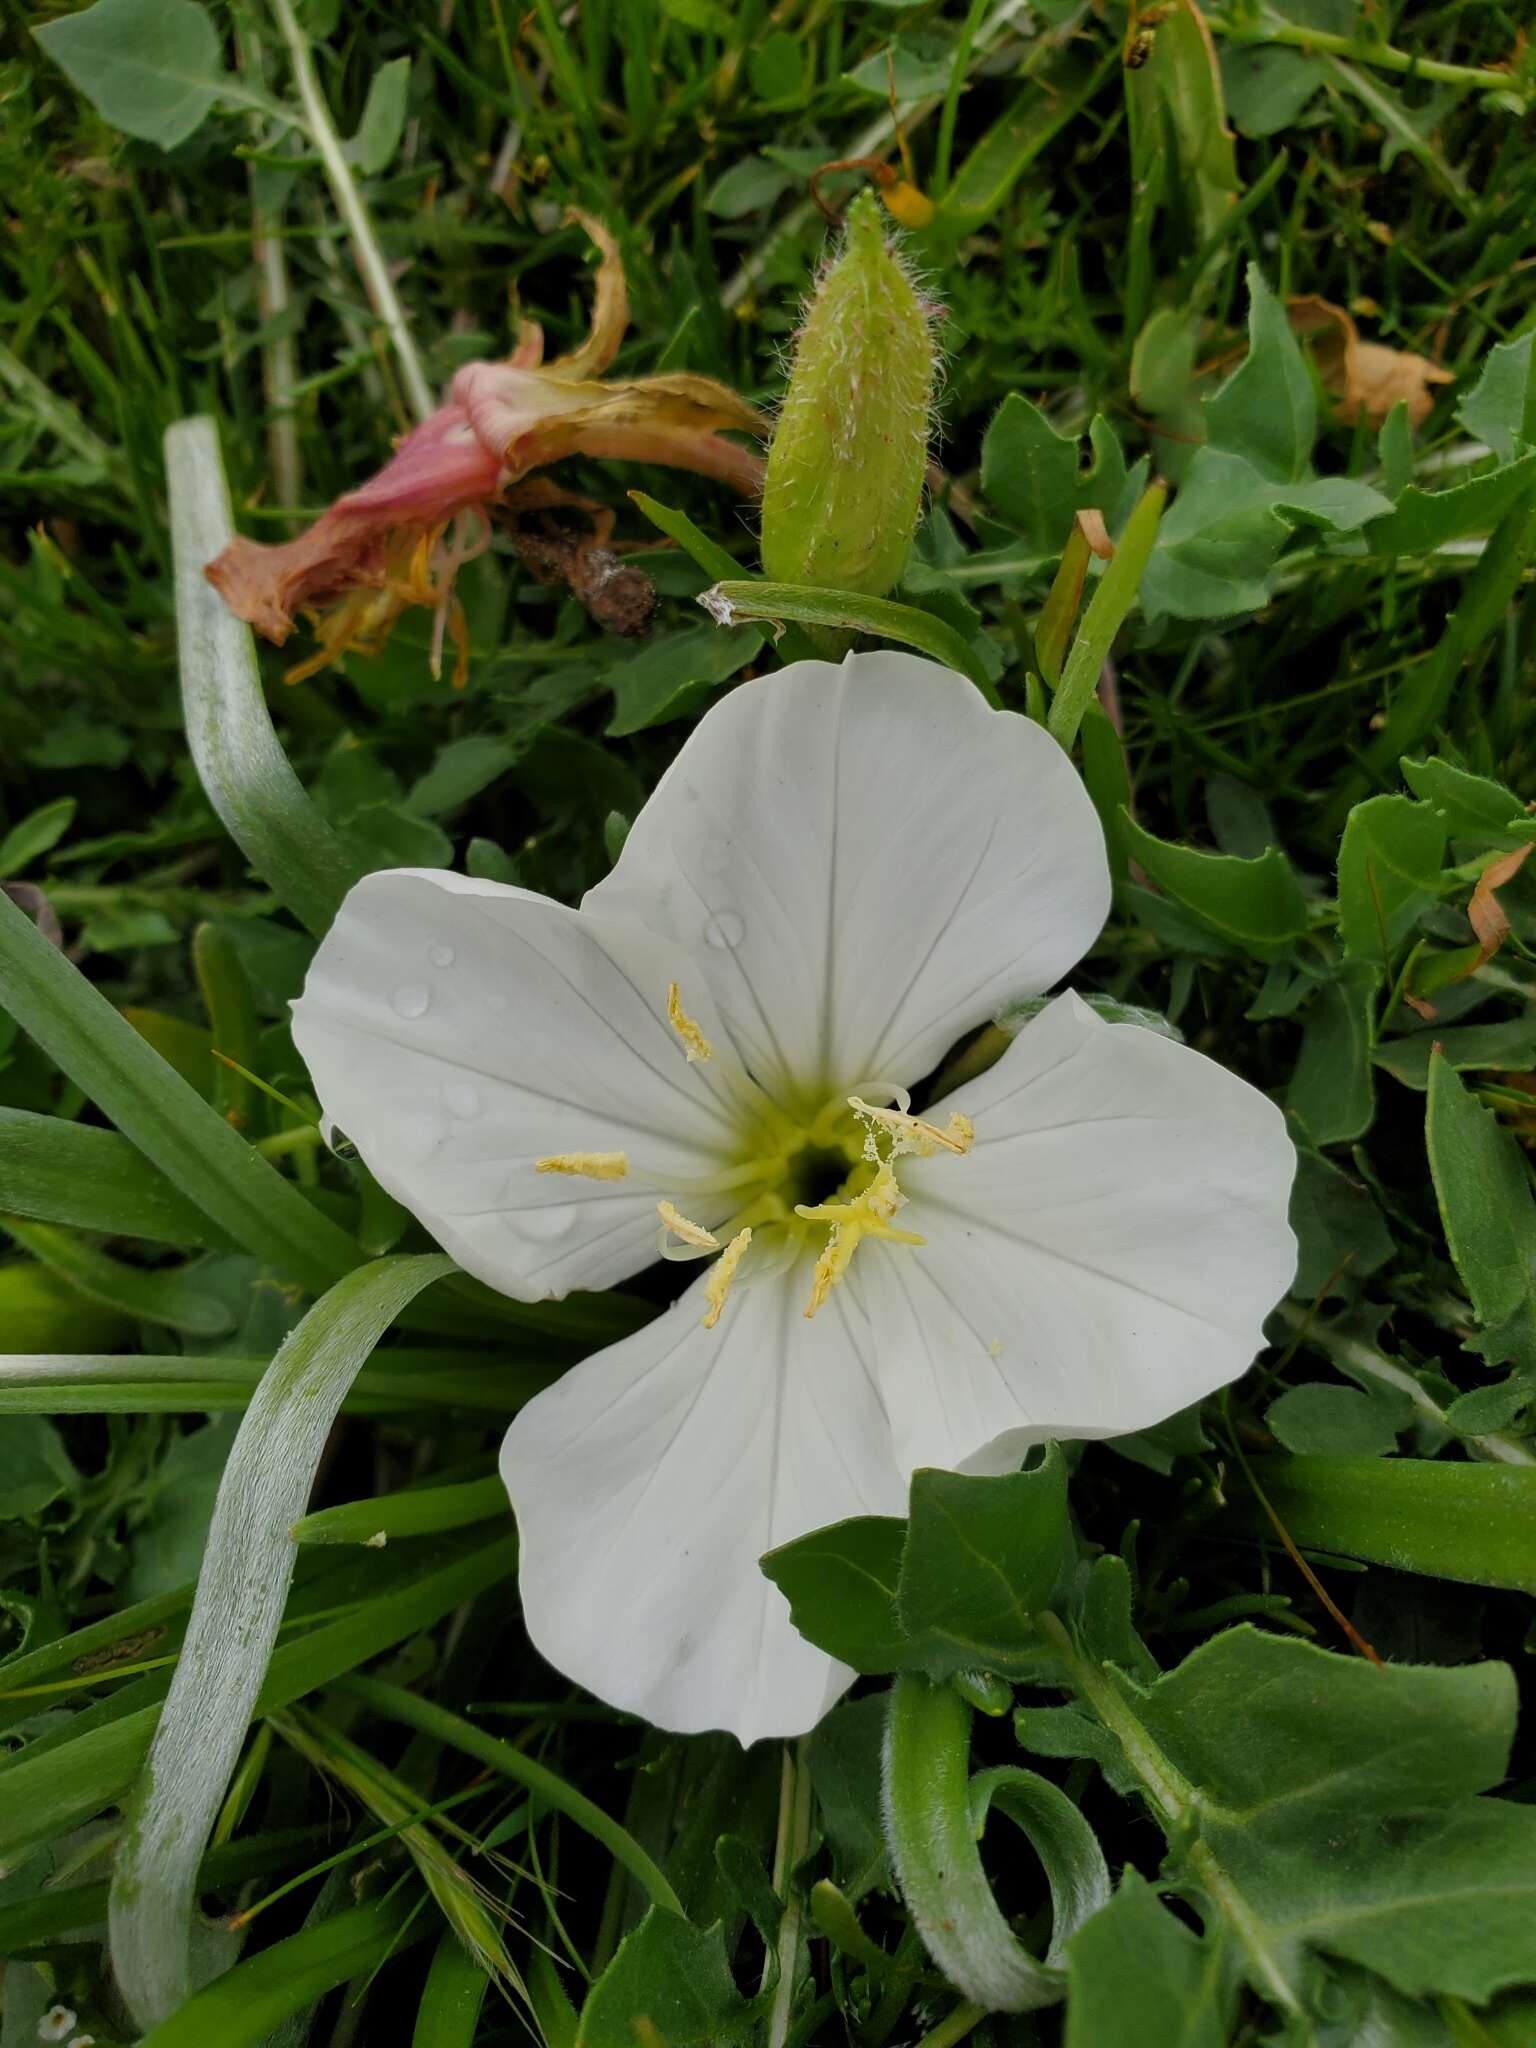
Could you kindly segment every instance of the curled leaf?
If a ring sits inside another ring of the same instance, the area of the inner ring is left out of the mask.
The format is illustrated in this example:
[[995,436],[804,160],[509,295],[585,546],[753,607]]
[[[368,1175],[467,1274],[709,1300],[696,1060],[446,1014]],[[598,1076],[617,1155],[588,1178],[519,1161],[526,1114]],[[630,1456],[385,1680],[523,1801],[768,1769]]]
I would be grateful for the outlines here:
[[490,544],[495,516],[513,488],[533,471],[571,455],[661,463],[713,476],[752,496],[760,486],[763,465],[756,452],[723,438],[723,428],[761,435],[764,426],[754,409],[728,388],[702,376],[676,373],[623,382],[604,380],[628,321],[627,291],[617,244],[600,222],[575,214],[601,253],[590,332],[578,348],[544,365],[542,330],[526,322],[510,359],[469,363],[454,377],[446,403],[401,441],[390,461],[368,482],[338,498],[301,536],[272,546],[237,537],[205,571],[233,611],[276,645],[284,644],[300,611],[316,616],[319,651],[288,675],[293,682],[353,650],[375,652],[405,607],[420,605],[434,612],[433,665],[437,673],[445,636],[456,642],[455,685],[467,674],[467,634],[453,588],[458,570]]
[[1479,875],[1468,908],[1468,917],[1479,944],[1478,958],[1469,972],[1487,963],[1500,949],[1509,935],[1510,923],[1496,892],[1513,878],[1532,851],[1532,843],[1528,842],[1489,862]]
[[1353,319],[1346,310],[1316,296],[1289,299],[1286,310],[1293,333],[1314,337],[1313,354],[1323,385],[1334,400],[1340,420],[1349,425],[1362,417],[1373,427],[1379,427],[1398,402],[1406,403],[1410,424],[1416,428],[1427,417],[1435,402],[1431,386],[1455,382],[1453,375],[1424,356],[1361,339]]

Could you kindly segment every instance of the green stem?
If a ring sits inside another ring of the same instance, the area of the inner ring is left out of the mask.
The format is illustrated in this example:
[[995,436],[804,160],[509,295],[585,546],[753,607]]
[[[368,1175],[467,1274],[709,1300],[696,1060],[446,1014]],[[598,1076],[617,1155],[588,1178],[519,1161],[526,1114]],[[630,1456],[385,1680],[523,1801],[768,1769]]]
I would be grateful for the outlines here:
[[[1064,1623],[1052,1612],[1038,1614],[1035,1624],[1063,1666],[1069,1681],[1119,1743],[1127,1760],[1140,1779],[1168,1837],[1191,1836],[1199,1811],[1198,1794],[1158,1747],[1104,1670],[1082,1653]],[[1248,1949],[1256,1979],[1273,2002],[1286,2013],[1301,2014],[1302,2005],[1271,1945],[1265,1929],[1222,1864],[1206,1844],[1194,1837],[1185,1854],[1204,1891]]]
[[1407,73],[1435,82],[1492,91],[1510,91],[1529,97],[1530,90],[1508,71],[1450,63],[1423,57],[1381,42],[1362,40],[1268,17],[1258,24],[1237,23],[1211,13],[1205,17],[1212,32],[1234,41],[1293,46],[1309,53],[1333,55],[1391,71]]
[[1415,1375],[1372,1346],[1329,1323],[1316,1322],[1310,1309],[1287,1299],[1273,1313],[1302,1340],[1324,1352],[1353,1377],[1361,1375],[1404,1392],[1426,1419],[1492,1460],[1513,1465],[1536,1465],[1536,1453],[1518,1440],[1498,1432],[1472,1433],[1457,1430],[1445,1411]]
[[307,128],[317,150],[336,206],[351,236],[355,259],[370,301],[394,348],[409,403],[419,421],[435,411],[435,400],[424,373],[404,313],[361,194],[347,162],[314,68],[309,42],[288,0],[272,0],[273,13],[287,46]]
[[779,1972],[768,2024],[768,2048],[785,2048],[790,2029],[796,1983],[802,1914],[801,1895],[794,1882],[794,1872],[810,1845],[812,1784],[804,1741],[793,1750],[785,1748],[779,1829],[775,1848],[774,1885],[784,1904],[777,1949]]
[[998,1908],[980,1856],[969,1800],[970,1707],[949,1684],[935,1685],[917,1674],[900,1674],[892,1681],[884,1756],[884,1799],[888,1837],[898,1881],[912,1921],[932,1958],[960,1991],[986,2011],[1023,2012],[1059,2002],[1065,1985],[1060,1973],[1043,1969],[1021,1946]]
[[944,2020],[921,2038],[916,2048],[950,2048],[968,2036],[987,2015],[987,2009],[967,1999],[954,2007]]
[[1048,729],[1064,749],[1070,750],[1094,692],[1115,636],[1135,601],[1140,581],[1155,542],[1168,489],[1161,482],[1150,485],[1137,503],[1116,546],[1115,553],[1098,582],[1062,672],[1061,682],[1049,709]]

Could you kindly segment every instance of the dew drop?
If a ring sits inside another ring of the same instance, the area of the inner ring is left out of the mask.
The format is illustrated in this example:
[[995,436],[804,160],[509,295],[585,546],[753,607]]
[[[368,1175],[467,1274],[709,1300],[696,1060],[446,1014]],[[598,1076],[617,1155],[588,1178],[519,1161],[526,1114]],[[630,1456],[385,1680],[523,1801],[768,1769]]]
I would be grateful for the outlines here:
[[443,1101],[450,1113],[457,1118],[466,1119],[472,1118],[478,1114],[481,1106],[479,1093],[473,1085],[467,1082],[457,1081],[446,1084],[443,1090]]
[[394,989],[390,998],[391,1007],[401,1018],[412,1019],[422,1016],[430,1006],[430,994],[426,988],[418,984],[401,984]]
[[574,1206],[566,1204],[541,1207],[518,1212],[514,1219],[515,1227],[522,1233],[540,1242],[553,1242],[565,1236],[573,1227],[577,1219],[577,1211]]
[[453,965],[456,956],[453,946],[439,944],[431,947],[428,956],[432,966],[439,968],[446,968]]
[[735,910],[722,910],[709,918],[704,927],[703,936],[706,943],[717,950],[732,950],[739,946],[745,935],[745,922]]

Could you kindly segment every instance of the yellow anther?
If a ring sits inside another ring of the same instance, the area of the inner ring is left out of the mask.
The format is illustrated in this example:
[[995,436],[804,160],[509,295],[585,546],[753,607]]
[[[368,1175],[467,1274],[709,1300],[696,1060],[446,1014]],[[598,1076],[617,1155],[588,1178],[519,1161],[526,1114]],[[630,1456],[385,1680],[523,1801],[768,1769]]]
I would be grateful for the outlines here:
[[703,1327],[714,1328],[718,1322],[738,1267],[752,1239],[753,1233],[751,1227],[743,1227],[730,1241],[712,1269],[706,1282],[705,1292],[709,1307],[703,1319]]
[[876,1107],[855,1096],[849,1096],[848,1103],[858,1116],[872,1126],[877,1125],[896,1139],[895,1157],[906,1151],[929,1157],[937,1148],[964,1155],[974,1144],[974,1125],[960,1112],[953,1113],[944,1128],[896,1109]]
[[807,1318],[814,1316],[846,1273],[859,1244],[867,1237],[916,1246],[927,1243],[923,1235],[895,1228],[891,1220],[905,1203],[890,1162],[881,1165],[866,1190],[848,1201],[796,1206],[795,1214],[805,1220],[831,1223],[830,1237],[814,1269],[812,1293],[804,1313]]
[[711,1232],[687,1218],[670,1201],[660,1200],[657,1204],[658,1212],[667,1229],[684,1242],[704,1250],[714,1250],[719,1248],[720,1240]]
[[678,983],[674,981],[668,986],[667,1013],[669,1021],[683,1043],[688,1062],[707,1061],[713,1058],[713,1049],[698,1025],[682,1008]]
[[627,1154],[623,1151],[613,1152],[577,1152],[539,1157],[534,1164],[537,1173],[553,1173],[605,1181],[618,1181],[626,1177],[629,1171]]

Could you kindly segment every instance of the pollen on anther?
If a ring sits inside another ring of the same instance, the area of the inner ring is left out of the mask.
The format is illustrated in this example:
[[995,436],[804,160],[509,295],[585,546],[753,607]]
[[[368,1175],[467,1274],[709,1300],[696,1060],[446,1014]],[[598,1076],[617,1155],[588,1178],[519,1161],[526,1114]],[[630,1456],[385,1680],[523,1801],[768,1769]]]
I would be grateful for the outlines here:
[[658,1213],[667,1229],[684,1242],[704,1250],[713,1250],[719,1247],[720,1241],[713,1233],[689,1219],[669,1201],[664,1199],[657,1202]]
[[626,1177],[629,1170],[627,1154],[623,1151],[613,1152],[577,1152],[539,1157],[535,1162],[535,1171],[541,1174],[550,1173],[589,1178],[602,1181],[617,1181]]
[[698,1025],[683,1009],[680,996],[679,984],[675,981],[669,984],[667,1002],[668,1020],[681,1040],[689,1063],[707,1061],[713,1058],[713,1049]]
[[705,1291],[709,1306],[703,1320],[703,1327],[714,1328],[718,1323],[738,1267],[751,1242],[753,1233],[751,1227],[743,1227],[730,1241],[711,1271],[706,1282]]

